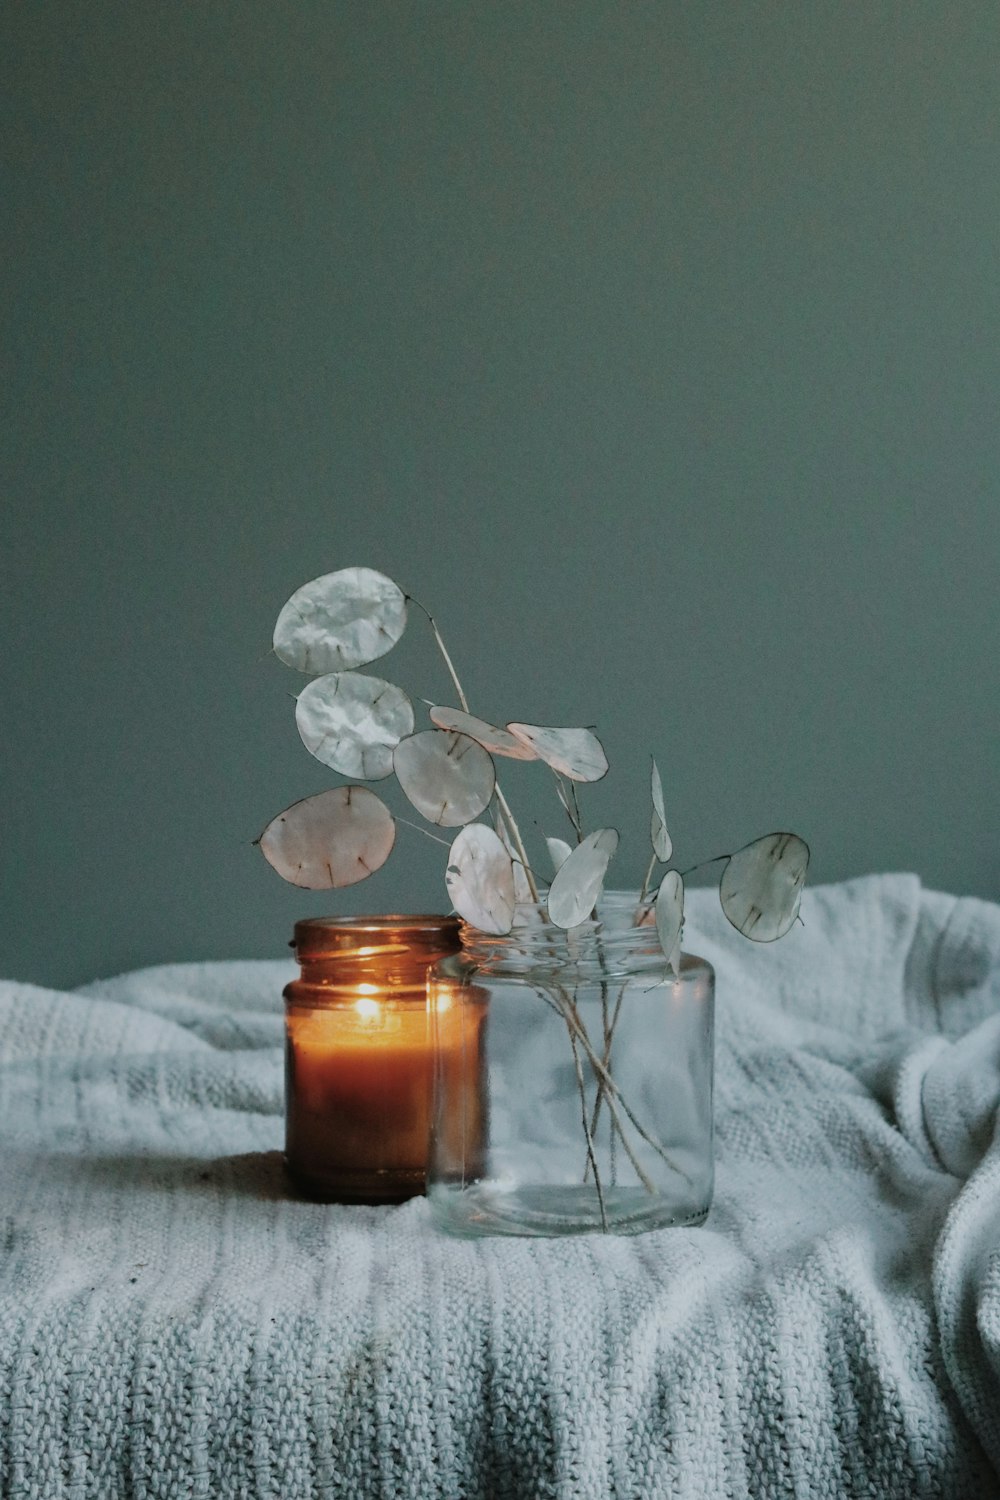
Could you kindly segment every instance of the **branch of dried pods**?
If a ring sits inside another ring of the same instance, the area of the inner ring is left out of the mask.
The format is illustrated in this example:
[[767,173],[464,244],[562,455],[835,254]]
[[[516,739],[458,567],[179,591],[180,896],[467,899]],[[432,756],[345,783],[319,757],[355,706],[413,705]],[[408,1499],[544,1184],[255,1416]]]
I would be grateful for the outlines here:
[[[294,804],[271,820],[257,840],[266,859],[288,882],[311,889],[340,889],[365,879],[385,864],[395,843],[396,820],[379,794],[361,783],[395,780],[406,798],[432,828],[454,829],[444,878],[454,909],[474,929],[501,936],[537,912],[566,932],[598,919],[604,884],[620,838],[611,827],[585,833],[576,787],[600,780],[609,772],[604,746],[590,728],[541,726],[516,720],[500,726],[474,714],[433,614],[386,575],[366,567],[348,567],[313,579],[295,591],[281,610],[274,631],[273,650],[284,663],[312,679],[297,697],[294,717],[305,748],[328,768],[355,780]],[[758,943],[783,937],[797,919],[809,858],[808,845],[794,833],[777,831],[725,856],[719,889],[722,911],[738,932]],[[673,852],[660,773],[654,759],[650,777],[650,860],[636,906],[635,924],[653,925],[669,969],[679,978],[684,920],[684,876],[669,866]],[[602,1107],[607,1103],[624,1150],[642,1175],[622,1127],[621,1112],[650,1144],[613,1082],[612,1053],[622,996],[609,1019],[606,988],[602,1013],[603,1046],[595,1050],[572,1000],[557,1005],[567,1025],[580,1082],[588,1160],[605,1214],[593,1145]],[[554,776],[558,798],[574,832],[574,846],[554,837],[545,840],[554,873],[547,890],[532,865],[523,835],[497,776],[497,761],[541,762]],[[412,699],[392,681],[358,671],[388,654],[406,631],[410,605],[424,614],[460,706],[429,705],[430,728],[417,729]],[[588,1119],[579,1051],[588,1058],[598,1091]],[[479,820],[492,810],[494,826]]]
[[[348,777],[377,782],[394,775],[406,798],[432,826],[468,829],[495,802],[501,847],[484,866],[482,842],[455,839],[451,847],[449,891],[456,911],[473,925],[495,934],[511,930],[517,916],[506,895],[516,864],[534,902],[545,905],[547,918],[557,927],[572,928],[595,912],[619,838],[613,829],[584,834],[575,786],[603,779],[609,769],[604,747],[589,728],[539,726],[518,721],[500,727],[474,715],[435,618],[426,607],[383,574],[366,567],[348,567],[312,580],[297,590],[280,610],[272,645],[281,661],[312,677],[296,701],[296,723],[305,746],[320,762]],[[386,862],[394,841],[392,814],[373,790],[357,785],[303,800],[271,820],[259,840],[263,853],[285,879],[308,888],[340,888],[366,878]],[[723,911],[737,930],[756,941],[773,941],[787,932],[796,919],[809,856],[806,844],[796,834],[775,832],[728,856],[719,887]],[[544,903],[521,831],[496,776],[496,760],[542,761],[555,775],[557,792],[578,840],[573,849],[554,839],[548,841],[559,862]],[[417,731],[412,701],[395,683],[357,671],[384,656],[403,637],[411,604],[426,617],[461,707],[431,706],[431,729]],[[683,883],[676,871],[667,870],[652,904],[665,956],[676,972],[683,916]],[[651,769],[650,863],[640,893],[637,917],[643,912],[657,866],[667,865],[672,855],[660,772],[654,760]],[[468,863],[470,847],[478,851],[475,867]]]

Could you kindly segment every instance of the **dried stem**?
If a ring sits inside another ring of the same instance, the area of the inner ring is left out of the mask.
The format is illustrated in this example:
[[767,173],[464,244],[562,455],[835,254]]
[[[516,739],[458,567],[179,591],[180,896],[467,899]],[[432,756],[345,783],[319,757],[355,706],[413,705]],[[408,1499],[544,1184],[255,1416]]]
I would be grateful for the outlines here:
[[579,1039],[597,1076],[604,1080],[609,1109],[621,1108],[638,1133],[669,1166],[690,1182],[689,1176],[670,1155],[666,1148],[641,1125],[619,1088],[617,1084],[593,1049],[589,1037],[573,1002],[568,1001],[569,1008],[568,1013],[572,1018]]
[[446,848],[452,847],[447,840],[443,839],[424,828],[394,813],[395,822],[414,830]]
[[554,772],[557,794],[571,824],[577,843],[582,842],[583,836],[582,822],[580,817],[578,805],[574,790],[571,798],[559,773]]
[[[652,1194],[656,1192],[655,1186],[643,1168],[622,1128],[617,1113],[609,1100],[609,1115],[611,1150],[613,1154],[615,1139],[620,1139],[633,1168],[646,1190]],[[609,1077],[611,1077],[610,1060],[614,1032],[618,1019],[626,986],[624,983],[619,992],[614,1011],[609,1026],[605,1015],[604,1021],[605,1037],[605,1049],[602,1061]],[[606,1083],[601,1079],[598,1086],[598,1092],[590,1122],[591,1134],[595,1135],[602,1102],[606,1094]]]
[[652,856],[643,881],[639,899],[639,908],[636,914],[636,925],[638,925],[643,914],[642,907],[648,893],[652,876],[657,863],[657,857],[654,851]]
[[[614,1031],[620,1012],[625,986],[620,991],[612,1018],[608,1021],[606,984],[602,984],[602,1013],[604,1036],[604,1056],[599,1058],[593,1047],[574,1000],[563,990],[558,990],[560,1001],[556,1002],[543,991],[537,991],[564,1019],[568,1028],[580,1095],[582,1120],[587,1146],[587,1167],[592,1170],[600,1209],[602,1229],[608,1231],[607,1211],[594,1146],[594,1136],[603,1100],[607,1098],[611,1127],[611,1149],[612,1163],[616,1131],[637,1174],[649,1192],[655,1191],[626,1136],[619,1114],[620,1107],[640,1137],[674,1170],[690,1180],[662,1145],[640,1124],[611,1075],[610,1064]],[[494,787],[497,805],[523,869],[533,900],[539,902],[538,889],[519,828],[498,782]],[[411,595],[406,598],[418,607],[426,617],[464,712],[471,712],[466,695],[434,618],[426,607]],[[558,794],[579,843],[584,835],[575,786],[571,781],[568,792],[557,772],[556,781]],[[599,1086],[591,1118],[587,1118],[586,1091],[577,1043],[586,1054]],[[656,864],[655,852],[642,885],[636,919],[638,923]]]
[[679,872],[682,878],[686,880],[687,876],[712,864],[732,858],[731,853],[724,853],[717,856],[711,857],[696,864],[683,871]]
[[[620,989],[609,1025],[607,1012],[606,987],[602,985],[602,1003],[604,1038],[604,1051],[602,1062],[610,1077],[611,1075],[610,1060],[614,1034],[626,986],[624,982]],[[602,1103],[605,1093],[605,1084],[600,1081],[591,1121],[591,1131],[595,1133]]]
[[653,1195],[657,1192],[656,1187],[643,1168],[622,1128],[620,1120],[612,1108],[609,1112],[609,1117],[612,1134],[612,1143],[616,1138],[620,1139],[627,1155],[635,1171],[646,1191]]
[[[611,1050],[611,1039],[609,1033],[608,987],[606,982],[601,983],[602,1028],[604,1040],[604,1063],[610,1074],[611,1070],[610,1054]],[[617,1185],[617,1169],[616,1136],[613,1119],[609,1114],[609,1139],[608,1146],[612,1186]],[[597,1111],[598,1103],[603,1093],[603,1085],[598,1082],[598,1095],[595,1101],[595,1115]],[[592,1134],[595,1128],[592,1124]]]
[[407,595],[407,600],[416,605],[425,615],[429,623],[437,645],[440,651],[459,698],[462,709],[467,713],[472,712],[451,658],[441,636],[434,618],[426,607],[412,595]]
[[[532,897],[536,903],[539,899],[538,890],[518,826],[500,786],[496,782],[495,793],[498,804],[506,821],[517,854],[521,861]],[[412,595],[407,595],[407,599],[421,610],[427,619],[460,701],[461,708],[467,713],[471,713],[469,703],[453,663],[434,618],[426,607]]]
[[527,855],[519,828],[498,782],[495,785],[495,793],[499,807],[507,823],[516,852],[522,864],[532,899],[537,903],[539,899],[538,889]]
[[[603,1080],[609,1109],[617,1117],[617,1112],[620,1107],[639,1135],[664,1161],[670,1168],[690,1183],[691,1179],[688,1174],[672,1157],[663,1145],[642,1126],[611,1076],[594,1050],[585,1027],[573,1002],[563,989],[558,991],[561,1000],[554,999],[542,989],[536,987],[536,991],[547,1004],[566,1021],[576,1035],[597,1078]],[[624,1131],[619,1120],[619,1136],[624,1140]]]
[[576,1040],[570,1027],[570,1039],[581,1102],[581,1116],[586,1139],[588,1162],[593,1172],[595,1189],[597,1194],[603,1232],[607,1233],[609,1229],[605,1200],[595,1153],[593,1139],[587,1118],[586,1091]]
[[583,830],[582,817],[580,812],[575,780],[569,782],[569,794],[573,811],[572,815],[577,829],[578,841],[583,841]]

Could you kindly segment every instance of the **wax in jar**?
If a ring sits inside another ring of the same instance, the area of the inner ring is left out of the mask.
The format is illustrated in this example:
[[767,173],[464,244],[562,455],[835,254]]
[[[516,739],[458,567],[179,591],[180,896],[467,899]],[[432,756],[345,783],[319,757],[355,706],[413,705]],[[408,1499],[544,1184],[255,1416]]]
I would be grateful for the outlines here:
[[[319,1165],[324,1176],[339,1179],[344,1192],[395,1197],[423,1190],[427,1159],[431,1101],[431,1052],[428,1019],[425,1006],[360,995],[352,1004],[316,1010],[288,1017],[289,1098],[288,1149],[294,1159]],[[458,1009],[438,1020],[438,1066],[468,1081],[461,1091],[467,1148],[471,1153],[481,1132],[480,1090],[477,1086],[480,1018]]]

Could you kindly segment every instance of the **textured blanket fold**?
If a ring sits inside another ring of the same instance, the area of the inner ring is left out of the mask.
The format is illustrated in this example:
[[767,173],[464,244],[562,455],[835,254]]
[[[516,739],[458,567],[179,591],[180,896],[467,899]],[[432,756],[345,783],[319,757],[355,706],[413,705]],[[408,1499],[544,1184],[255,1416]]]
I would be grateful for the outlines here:
[[994,1497],[1000,1495],[1000,1148],[994,1135],[1000,1088],[1000,906],[923,891],[915,876],[876,876],[806,892],[802,927],[770,947],[748,945],[725,924],[713,892],[691,892],[685,945],[717,967],[717,1199],[704,1227],[620,1238],[454,1241],[433,1230],[422,1199],[392,1210],[314,1205],[288,1196],[282,1169],[281,987],[293,970],[284,962],[173,965],[99,982],[71,994],[0,982],[0,1496],[107,1500],[144,1497],[405,1497],[449,1500],[628,1497]]

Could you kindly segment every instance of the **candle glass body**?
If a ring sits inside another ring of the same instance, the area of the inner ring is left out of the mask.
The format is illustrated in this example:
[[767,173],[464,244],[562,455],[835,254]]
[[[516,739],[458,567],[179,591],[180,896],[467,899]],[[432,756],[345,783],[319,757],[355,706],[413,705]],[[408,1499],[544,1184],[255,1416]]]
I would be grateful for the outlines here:
[[[302,972],[285,990],[286,1038],[286,1165],[298,1188],[314,1198],[343,1202],[398,1202],[425,1191],[431,1095],[431,1058],[425,980],[429,966],[459,947],[458,924],[455,918],[382,916],[307,920],[296,924],[294,944]],[[442,1069],[451,1073],[462,1055],[461,1078],[453,1078],[442,1129],[452,1135],[454,1148],[475,1160],[481,1135],[481,1088],[476,1068],[463,1062],[466,1046],[478,1047],[478,1035],[469,1034],[466,1014],[458,1011],[450,1034],[443,1016],[439,1043]]]
[[[596,919],[568,932],[552,926],[536,906],[519,907],[514,928],[508,936],[491,937],[462,926],[463,952],[437,963],[428,978],[431,1020],[438,1039],[428,1192],[437,1224],[457,1234],[556,1235],[591,1231],[629,1233],[670,1225],[698,1225],[708,1212],[713,1188],[713,1046],[714,972],[706,961],[685,953],[677,976],[667,966],[653,926],[636,926],[637,894],[610,893],[603,899]],[[467,1155],[449,1124],[465,1081],[448,1056],[448,1026],[465,1007],[481,1018],[480,1073],[486,1133],[475,1156]]]

